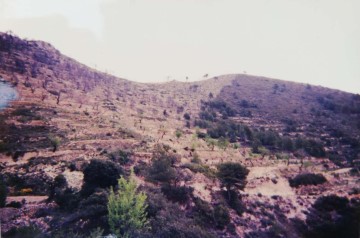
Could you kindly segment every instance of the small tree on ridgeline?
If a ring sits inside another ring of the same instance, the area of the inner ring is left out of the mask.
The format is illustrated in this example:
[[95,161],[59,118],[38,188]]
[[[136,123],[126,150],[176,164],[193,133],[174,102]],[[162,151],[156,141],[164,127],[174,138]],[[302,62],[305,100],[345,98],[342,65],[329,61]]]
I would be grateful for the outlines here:
[[137,184],[133,178],[133,171],[128,181],[122,177],[118,181],[118,185],[119,189],[116,193],[112,188],[108,200],[108,220],[110,229],[113,233],[119,237],[127,238],[132,236],[135,231],[146,227],[147,223],[147,214],[146,210],[147,206],[145,202],[147,198],[146,194],[142,192],[138,193],[136,191]]

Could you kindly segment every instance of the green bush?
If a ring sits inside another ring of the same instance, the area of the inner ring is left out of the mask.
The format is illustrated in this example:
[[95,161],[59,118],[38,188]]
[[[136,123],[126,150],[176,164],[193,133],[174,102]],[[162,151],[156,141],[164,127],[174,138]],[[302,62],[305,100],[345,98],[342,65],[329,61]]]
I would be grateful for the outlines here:
[[84,229],[89,230],[94,229],[98,227],[104,228],[106,230],[109,228],[108,223],[108,219],[107,215],[108,215],[107,207],[108,195],[108,191],[104,189],[96,189],[95,192],[88,197],[80,201],[79,205],[78,216],[77,220],[81,220],[85,222],[85,225]]
[[164,194],[170,201],[177,202],[181,204],[184,204],[188,202],[191,197],[193,192],[193,188],[192,187],[180,186],[178,187],[169,185],[165,185],[161,187],[161,190]]
[[137,185],[134,179],[132,178],[133,173],[128,181],[121,177],[118,181],[118,186],[119,190],[115,193],[112,188],[108,199],[108,218],[110,229],[113,233],[120,237],[124,237],[125,238],[130,237],[133,232],[142,228],[147,225],[146,201],[147,197],[144,192],[136,193]]
[[[238,193],[237,192],[232,190],[233,191],[227,192],[223,192],[224,197],[228,198],[227,199],[227,202],[230,207],[240,216],[242,215],[245,210],[245,207],[242,202]],[[230,197],[229,195],[230,193]]]
[[230,222],[230,215],[228,210],[225,206],[221,205],[216,205],[214,209],[214,217],[215,223],[217,228],[222,229],[224,229]]
[[219,179],[221,183],[222,187],[226,187],[228,193],[229,201],[231,196],[230,191],[236,188],[242,190],[244,189],[247,182],[246,183],[246,178],[249,172],[249,170],[245,167],[238,163],[231,162],[227,162],[218,165],[218,171],[217,176]]
[[194,200],[195,206],[194,208],[195,220],[201,226],[210,228],[215,227],[219,229],[224,229],[230,222],[230,215],[228,210],[225,206],[221,205],[216,205],[213,209],[212,207],[209,203],[199,198],[195,198]]
[[175,135],[177,138],[178,140],[182,135],[182,131],[178,129],[175,131]]
[[108,155],[109,159],[111,159],[113,162],[118,163],[121,165],[125,165],[129,163],[131,161],[131,157],[133,153],[131,151],[123,150],[118,150],[113,152]]
[[183,116],[185,120],[190,120],[191,118],[189,113],[185,113]]
[[148,196],[147,201],[149,205],[148,210],[149,224],[151,227],[148,232],[143,232],[138,236],[133,237],[160,237],[183,238],[187,237],[198,238],[209,238],[218,237],[211,234],[209,229],[204,229],[194,222],[196,221],[190,217],[192,216],[184,211],[180,209],[179,205],[171,202],[167,200],[161,192],[157,189],[151,189],[146,192]]
[[359,224],[360,224],[360,199],[354,199],[351,201],[344,197],[339,197],[335,195],[330,195],[328,196],[321,197],[316,200],[306,218],[307,230],[302,230],[302,233],[304,233],[304,237],[315,238],[335,238],[339,237],[356,238],[360,236]]
[[216,172],[215,170],[211,168],[207,165],[200,163],[196,163],[192,162],[194,163],[187,163],[181,166],[184,168],[187,168],[191,170],[192,172],[197,173],[201,173],[205,175],[206,177],[211,178],[216,178]]
[[77,208],[80,201],[80,198],[78,193],[76,193],[73,189],[65,187],[67,188],[57,188],[55,189],[54,198],[55,203],[63,210],[68,211],[72,211]]
[[134,171],[134,172],[136,175],[137,176],[145,176],[148,168],[148,165],[143,161],[139,161],[139,163],[133,167]]
[[56,136],[50,135],[48,138],[53,148],[53,152],[56,152],[58,149],[61,143],[61,142],[60,138]]
[[93,192],[97,188],[107,188],[111,186],[115,186],[117,184],[117,180],[123,172],[122,169],[117,166],[114,162],[106,160],[92,159],[83,171],[84,175],[84,184],[82,190],[82,195],[87,196]]
[[174,167],[173,167],[175,163],[179,161],[179,156],[168,151],[171,149],[166,146],[162,145],[158,145],[155,149],[153,153],[153,157],[152,162],[147,172],[147,178],[149,181],[156,182],[171,184],[176,178],[177,177],[177,173]]
[[291,187],[298,187],[302,185],[317,185],[325,183],[327,181],[325,177],[321,174],[303,173],[305,174],[300,174],[291,179],[289,179],[289,183]]
[[195,217],[195,221],[200,225],[204,227],[214,226],[215,221],[214,220],[214,212],[210,204],[207,202],[197,197],[195,197],[194,200],[195,205],[194,209]]

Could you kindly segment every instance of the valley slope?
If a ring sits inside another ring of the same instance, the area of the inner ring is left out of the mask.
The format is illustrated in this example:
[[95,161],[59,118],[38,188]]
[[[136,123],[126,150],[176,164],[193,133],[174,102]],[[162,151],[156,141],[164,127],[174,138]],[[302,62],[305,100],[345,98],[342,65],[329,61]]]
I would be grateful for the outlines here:
[[[148,194],[150,229],[137,237],[165,237],[176,234],[180,237],[303,237],[299,223],[308,228],[308,234],[319,234],[312,230],[310,216],[314,210],[314,202],[324,195],[335,195],[344,197],[351,208],[359,205],[360,127],[360,96],[327,88],[249,75],[224,75],[196,82],[138,83],[116,77],[90,68],[62,54],[48,43],[24,40],[10,34],[0,33],[0,77],[13,86],[20,96],[0,113],[0,172],[8,191],[7,204],[13,204],[0,210],[4,235],[10,238],[21,227],[31,227],[45,235],[64,234],[72,230],[84,233],[99,226],[108,232],[106,205],[109,188],[101,188],[85,194],[86,169],[94,158],[114,165],[127,177],[133,167],[139,188]],[[248,169],[247,183],[243,191],[238,191],[235,205],[227,200],[217,174],[218,165],[227,162],[239,163]],[[164,184],[149,179],[153,162],[160,152],[176,158],[170,169],[177,175],[171,185],[182,190],[172,197]],[[322,174],[327,181],[319,185],[290,186],[289,180],[300,174]],[[67,188],[62,191],[62,197],[56,200],[56,178],[65,177]],[[176,201],[177,197],[185,196],[184,200]],[[218,211],[226,211],[228,218]]]

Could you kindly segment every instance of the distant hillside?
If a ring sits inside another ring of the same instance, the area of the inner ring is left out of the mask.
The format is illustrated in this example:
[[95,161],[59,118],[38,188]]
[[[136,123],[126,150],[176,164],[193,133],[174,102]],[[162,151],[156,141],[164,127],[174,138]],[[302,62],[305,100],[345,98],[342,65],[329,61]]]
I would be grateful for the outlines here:
[[[352,165],[359,163],[360,149],[360,95],[357,95],[321,87],[261,77],[257,77],[245,75],[234,75],[231,84],[223,87],[218,95],[204,103],[202,116],[204,120],[213,118],[206,118],[206,115],[214,114],[214,111],[219,112],[223,118],[230,118],[235,121],[240,122],[250,127],[256,131],[263,132],[264,136],[271,136],[271,132],[275,132],[282,135],[282,137],[288,137],[292,139],[294,145],[288,145],[290,151],[296,151],[296,138],[303,138],[311,139],[321,144],[327,152],[319,155],[320,157],[329,156],[332,160],[340,165],[341,163]],[[276,145],[264,138],[260,138],[263,145]],[[214,80],[222,80],[221,76]]]
[[[360,142],[360,95],[352,94],[322,87],[247,75],[234,75],[220,76],[202,81],[190,83],[173,82],[161,84],[141,84],[122,79],[94,70],[63,55],[49,44],[41,41],[27,41],[11,35],[2,33],[0,37],[0,75],[14,85],[24,89],[22,95],[32,100],[51,101],[57,104],[64,100],[68,100],[70,104],[87,105],[116,109],[111,100],[120,100],[124,102],[136,113],[150,114],[157,115],[165,110],[174,117],[181,112],[186,111],[193,114],[193,118],[201,119],[197,114],[200,110],[204,110],[203,102],[224,102],[235,114],[225,115],[256,130],[263,131],[273,131],[292,138],[295,150],[295,140],[299,137],[310,139],[322,146],[325,153],[319,155],[329,157],[339,165],[358,165],[359,161]],[[206,110],[214,113],[213,109]]]
[[[108,205],[111,187],[118,191],[117,180],[121,176],[127,180],[134,179],[126,194],[132,196],[135,189],[144,193],[146,227],[120,226],[133,220],[113,216],[111,220],[134,237],[248,238],[359,237],[360,182],[360,96],[321,87],[247,75],[223,75],[196,82],[138,83],[115,77],[88,67],[62,54],[47,42],[23,40],[12,34],[0,33],[0,76],[18,92],[18,98],[0,111],[0,212],[2,237],[97,237],[115,232],[110,226]],[[129,208],[128,218],[133,215],[133,208]]]

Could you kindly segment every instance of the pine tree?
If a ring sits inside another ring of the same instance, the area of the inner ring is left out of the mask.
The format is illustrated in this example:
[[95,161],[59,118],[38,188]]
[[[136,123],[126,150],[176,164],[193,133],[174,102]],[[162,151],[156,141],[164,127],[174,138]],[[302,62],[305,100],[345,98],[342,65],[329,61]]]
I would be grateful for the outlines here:
[[108,201],[108,220],[110,228],[113,233],[119,237],[128,238],[136,230],[146,227],[147,223],[147,215],[146,210],[147,206],[145,202],[147,198],[146,194],[142,192],[140,193],[136,193],[136,189],[137,185],[133,177],[133,171],[128,181],[122,177],[118,181],[119,190],[115,193],[113,189],[111,189]]

